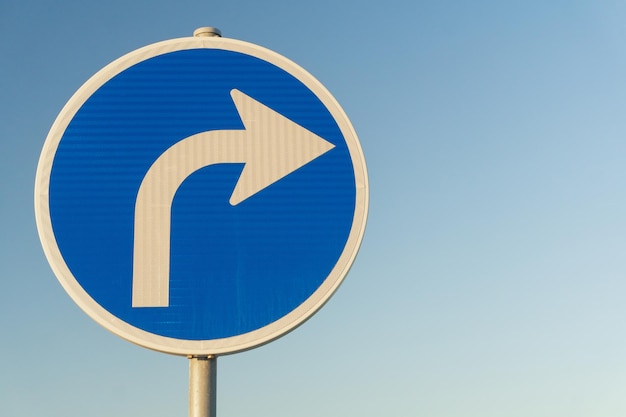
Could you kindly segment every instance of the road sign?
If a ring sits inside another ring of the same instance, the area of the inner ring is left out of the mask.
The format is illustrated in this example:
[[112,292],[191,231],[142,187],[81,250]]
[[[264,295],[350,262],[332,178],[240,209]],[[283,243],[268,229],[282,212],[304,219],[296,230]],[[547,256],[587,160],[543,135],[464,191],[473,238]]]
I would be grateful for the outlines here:
[[36,178],[35,209],[40,238],[50,265],[66,291],[89,316],[117,335],[145,347],[174,354],[197,355],[233,353],[266,343],[297,327],[318,310],[338,288],[354,260],[364,233],[368,202],[368,186],[364,158],[355,132],[339,104],[317,80],[295,63],[265,48],[232,39],[196,37],[165,41],[136,50],[106,66],[83,85],[67,103],[53,125],[42,150]]

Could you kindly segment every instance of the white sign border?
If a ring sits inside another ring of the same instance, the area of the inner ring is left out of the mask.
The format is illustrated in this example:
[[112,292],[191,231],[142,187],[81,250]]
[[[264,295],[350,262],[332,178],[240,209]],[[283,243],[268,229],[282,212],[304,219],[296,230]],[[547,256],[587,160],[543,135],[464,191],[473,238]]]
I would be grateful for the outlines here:
[[[177,355],[194,356],[231,354],[254,348],[270,342],[291,331],[303,323],[321,308],[335,292],[347,274],[356,256],[364,234],[369,202],[369,186],[364,156],[355,131],[342,108],[324,86],[305,70],[290,60],[268,49],[246,42],[227,38],[213,37],[190,37],[169,40],[149,45],[129,53],[112,62],[94,75],[71,97],[53,124],[43,146],[37,169],[35,183],[35,214],[38,232],[47,259],[58,280],[69,295],[87,315],[111,332],[133,343],[154,350]],[[356,185],[356,203],[352,226],[344,249],[335,266],[319,288],[303,303],[282,318],[254,331],[226,338],[207,340],[184,340],[157,335],[140,329],[121,320],[98,304],[80,285],[67,266],[59,249],[53,232],[49,206],[50,175],[55,154],[66,129],[77,112],[94,92],[119,73],[144,60],[170,52],[199,48],[219,49],[242,53],[264,60],[288,72],[309,88],[327,108],[337,123],[346,141],[353,165]]]

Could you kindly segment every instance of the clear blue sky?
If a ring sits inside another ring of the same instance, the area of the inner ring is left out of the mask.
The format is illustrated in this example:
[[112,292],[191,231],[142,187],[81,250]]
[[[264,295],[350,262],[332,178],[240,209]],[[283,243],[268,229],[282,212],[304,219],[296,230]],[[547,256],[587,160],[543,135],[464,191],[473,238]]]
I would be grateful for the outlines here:
[[125,53],[153,42],[190,35],[199,26],[217,26],[225,36],[263,45],[294,60],[318,78],[340,102],[358,132],[368,165],[371,190],[370,218],[361,251],[344,284],[326,306],[302,327],[273,343],[244,353],[218,359],[218,416],[264,416],[607,417],[626,416],[626,215],[626,4],[613,1],[389,1],[385,2],[329,1],[305,2],[283,1],[63,1],[57,2],[4,0],[0,4],[0,173],[2,180],[0,252],[0,329],[0,416],[184,416],[187,412],[187,359],[138,348],[103,329],[84,314],[64,292],[48,266],[36,232],[32,200],[36,164],[47,132],[66,101],[96,71]]

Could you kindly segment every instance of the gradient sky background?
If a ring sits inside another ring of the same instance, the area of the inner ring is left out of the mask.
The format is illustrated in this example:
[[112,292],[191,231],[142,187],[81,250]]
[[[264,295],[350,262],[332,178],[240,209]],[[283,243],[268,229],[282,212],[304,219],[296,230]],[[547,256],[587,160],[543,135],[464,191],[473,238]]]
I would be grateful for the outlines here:
[[2,179],[0,254],[0,330],[0,416],[187,416],[188,359],[145,350],[116,337],[88,318],[65,293],[48,266],[36,232],[32,198],[36,165],[47,132],[66,101],[95,72],[121,55],[156,41],[188,36],[199,26],[217,26],[225,36],[256,43],[294,60],[318,78],[340,102],[359,134],[369,168],[371,195],[369,224],[359,256],[341,288],[322,310],[296,331],[264,347],[218,359],[218,416],[407,416],[458,417],[626,416],[626,116],[626,3],[615,1],[385,1],[143,1],[5,1],[0,1],[0,175]]

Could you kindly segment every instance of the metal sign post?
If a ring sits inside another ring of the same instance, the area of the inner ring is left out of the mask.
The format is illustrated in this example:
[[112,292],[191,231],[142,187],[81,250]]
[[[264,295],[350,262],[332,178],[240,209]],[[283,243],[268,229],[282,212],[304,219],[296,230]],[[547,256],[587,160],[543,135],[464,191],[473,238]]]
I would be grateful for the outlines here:
[[216,386],[217,360],[217,356],[189,356],[189,417],[216,417]]

